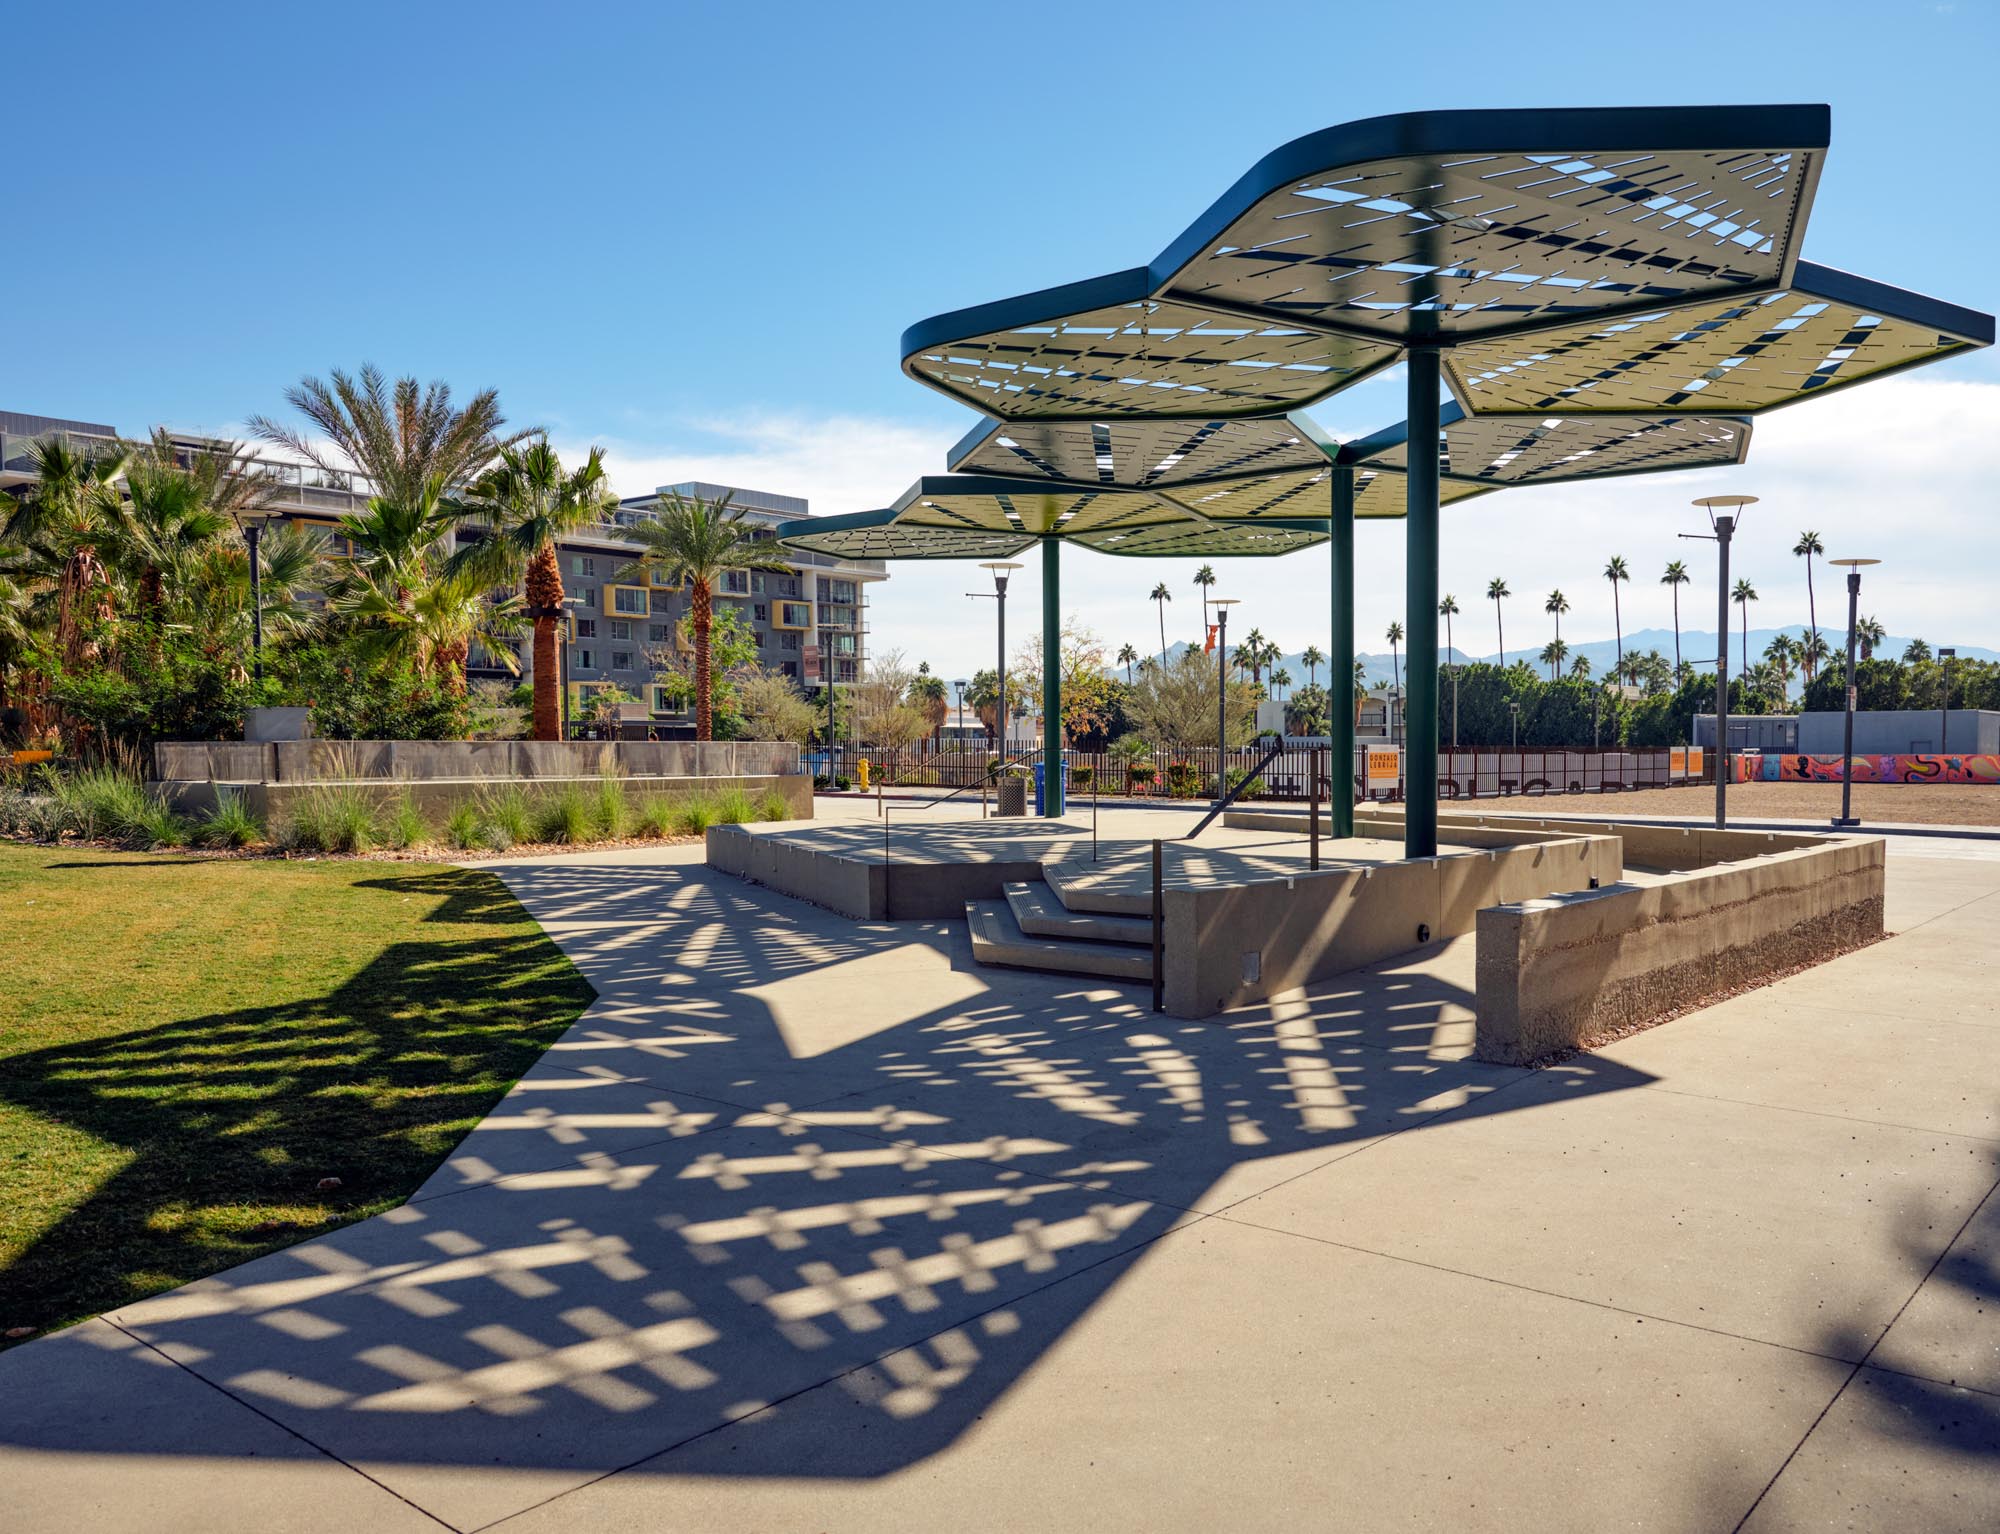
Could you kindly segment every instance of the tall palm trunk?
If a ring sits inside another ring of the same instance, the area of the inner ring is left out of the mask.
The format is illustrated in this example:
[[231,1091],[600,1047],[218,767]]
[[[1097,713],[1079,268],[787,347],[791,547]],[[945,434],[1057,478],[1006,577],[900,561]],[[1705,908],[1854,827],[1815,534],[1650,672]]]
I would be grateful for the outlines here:
[[1496,625],[1499,647],[1499,663],[1502,670],[1506,669],[1504,638],[1504,623],[1500,599],[1495,597],[1496,615]]
[[1681,662],[1681,649],[1678,607],[1678,585],[1671,586],[1673,605],[1673,615],[1675,639],[1675,670],[1677,679],[1680,670]]
[[1615,668],[1614,685],[1622,685],[1624,681],[1624,660],[1622,648],[1622,617],[1619,600],[1618,583],[1613,581],[1614,600]]
[[1166,655],[1167,645],[1164,626],[1164,603],[1156,603],[1159,616],[1159,621],[1161,644],[1161,660],[1164,665]]
[[466,667],[469,658],[470,640],[456,639],[438,646],[433,655],[433,671],[439,683],[447,695],[456,698],[463,698],[468,690]]
[[712,712],[710,692],[711,670],[710,634],[712,619],[712,593],[706,581],[690,581],[690,608],[694,633],[696,712],[696,739],[702,741],[712,740]]
[[[561,733],[561,681],[557,633],[560,619],[552,616],[537,616],[534,620],[532,657],[533,729],[537,740],[557,740]],[[524,592],[529,606],[545,614],[561,608],[564,594],[560,565],[553,543],[545,542],[530,559],[524,578]]]
[[[1817,638],[1816,607],[1812,575],[1812,555],[1806,554],[1809,608],[1809,624],[1814,642]],[[1813,651],[1810,647],[1806,652],[1805,666],[1809,680],[1814,668]]]
[[77,548],[63,567],[58,590],[57,650],[66,669],[74,671],[85,669],[98,659],[99,648],[93,635],[94,624],[110,619],[112,609],[106,571],[93,546],[85,545]]

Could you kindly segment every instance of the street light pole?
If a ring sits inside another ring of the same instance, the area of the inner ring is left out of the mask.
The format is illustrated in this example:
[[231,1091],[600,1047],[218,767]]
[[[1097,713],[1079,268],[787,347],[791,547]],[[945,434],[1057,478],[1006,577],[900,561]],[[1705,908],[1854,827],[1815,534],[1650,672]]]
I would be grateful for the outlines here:
[[1226,772],[1227,665],[1228,649],[1226,640],[1228,608],[1237,604],[1238,599],[1224,598],[1210,598],[1210,605],[1217,611],[1218,625],[1218,772],[1217,803],[1221,802],[1227,791]]
[[261,582],[260,540],[263,523],[261,519],[252,519],[243,529],[248,549],[250,590],[253,624],[253,680],[262,683],[261,656],[263,637]]
[[[1023,567],[1017,562],[986,562],[980,566],[992,573],[995,591],[989,595],[997,604],[997,647],[995,736],[1000,761],[1005,762],[1007,755],[1007,722],[1006,623],[1005,615],[1008,584],[1012,572]],[[987,598],[987,593],[968,593],[973,598]]]
[[1841,816],[1833,821],[1834,827],[1853,828],[1860,822],[1851,815],[1851,799],[1854,719],[1857,703],[1856,655],[1859,593],[1861,584],[1861,568],[1880,562],[1871,558],[1846,558],[1830,561],[1837,566],[1847,567],[1847,588],[1849,607],[1846,654]]
[[1956,653],[1953,647],[1941,647],[1937,653],[1943,668],[1940,716],[1940,740],[1939,747],[1941,756],[1948,753],[1948,721],[1950,698],[1950,665]]
[[1716,694],[1717,742],[1715,827],[1726,830],[1726,796],[1729,767],[1728,732],[1728,679],[1727,656],[1729,589],[1729,560],[1731,541],[1740,524],[1742,508],[1757,501],[1757,496],[1717,496],[1697,499],[1693,504],[1706,510],[1711,518],[1713,540],[1719,545],[1718,584],[1718,643]]

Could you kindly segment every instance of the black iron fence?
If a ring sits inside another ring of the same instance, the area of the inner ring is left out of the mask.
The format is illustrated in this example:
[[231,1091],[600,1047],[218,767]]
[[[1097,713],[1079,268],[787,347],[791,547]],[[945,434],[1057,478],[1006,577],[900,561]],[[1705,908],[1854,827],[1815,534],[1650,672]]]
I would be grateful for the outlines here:
[[[1626,791],[1704,781],[1709,762],[1700,751],[1654,750],[1443,750],[1437,753],[1441,799]],[[859,787],[865,778],[869,788],[951,790],[974,786],[999,774],[998,757],[990,750],[954,745],[937,749],[924,745],[891,749],[847,746],[803,752],[808,769],[827,784]],[[1190,747],[1141,755],[1067,750],[1063,753],[1070,791],[1151,799],[1213,799],[1217,791],[1218,751],[1212,747]],[[1232,786],[1255,766],[1258,770],[1240,798],[1303,801],[1312,798],[1315,774],[1323,797],[1332,796],[1331,747],[1306,740],[1284,740],[1267,763],[1271,742],[1227,750],[1225,762]],[[1402,796],[1402,756],[1394,747],[1357,744],[1350,770],[1351,790],[1358,800],[1398,801]],[[1016,744],[1017,753],[1034,748]]]

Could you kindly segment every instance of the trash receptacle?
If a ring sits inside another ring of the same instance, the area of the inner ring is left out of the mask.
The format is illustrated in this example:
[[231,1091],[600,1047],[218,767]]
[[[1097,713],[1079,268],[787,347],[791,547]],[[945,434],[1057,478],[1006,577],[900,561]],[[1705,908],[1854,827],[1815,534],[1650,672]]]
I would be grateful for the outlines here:
[[[1035,804],[1035,814],[1039,817],[1048,814],[1047,797],[1051,790],[1045,779],[1045,761],[1039,758],[1033,765]],[[1066,802],[1063,779],[1067,776],[1067,759],[1065,756],[1057,783],[1053,786],[1054,804],[1054,814],[1060,816],[1065,812]]]
[[995,784],[995,815],[999,817],[1022,817],[1026,815],[1026,779],[1016,774],[1008,773],[999,777]]

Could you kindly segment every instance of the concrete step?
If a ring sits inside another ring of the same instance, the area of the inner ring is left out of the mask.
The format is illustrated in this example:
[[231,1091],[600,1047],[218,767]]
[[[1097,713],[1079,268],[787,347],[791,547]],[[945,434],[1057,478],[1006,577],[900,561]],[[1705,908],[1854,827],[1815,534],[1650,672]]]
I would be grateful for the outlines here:
[[1062,905],[1071,912],[1139,918],[1150,922],[1152,903],[1151,863],[1149,857],[1117,863],[1093,863],[1087,859],[1044,863],[1043,877]]
[[1069,910],[1046,883],[1019,882],[1004,885],[1008,905],[1020,930],[1027,935],[1137,945],[1150,948],[1152,937],[1151,919]]
[[1028,935],[1021,931],[1007,903],[996,901],[968,901],[965,908],[974,956],[978,963],[1005,967],[1058,971],[1148,984],[1152,973],[1150,952],[1127,945]]

